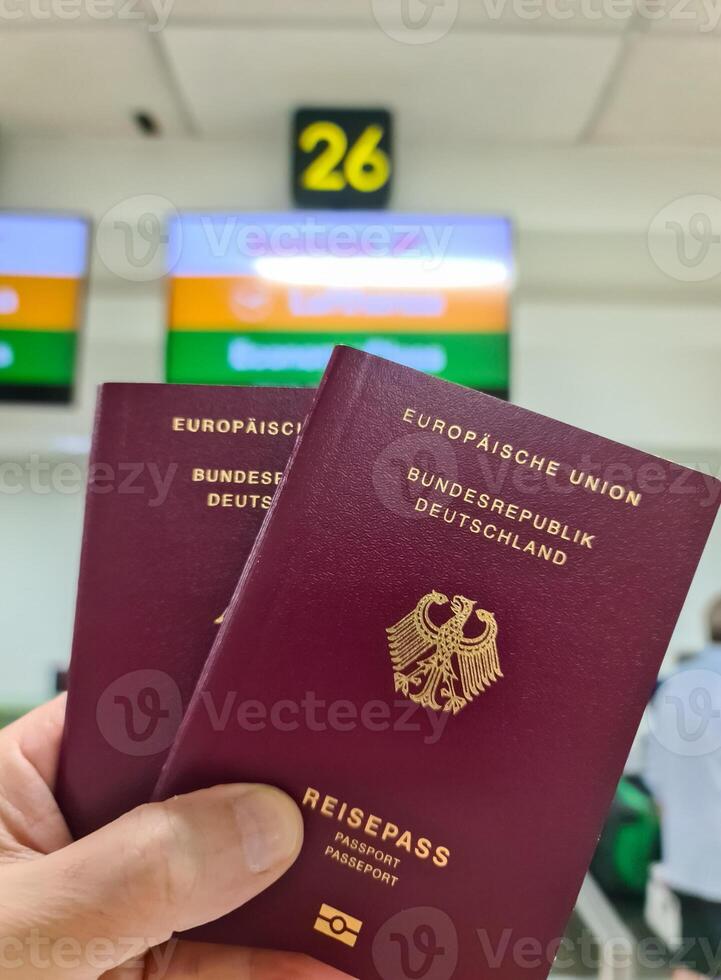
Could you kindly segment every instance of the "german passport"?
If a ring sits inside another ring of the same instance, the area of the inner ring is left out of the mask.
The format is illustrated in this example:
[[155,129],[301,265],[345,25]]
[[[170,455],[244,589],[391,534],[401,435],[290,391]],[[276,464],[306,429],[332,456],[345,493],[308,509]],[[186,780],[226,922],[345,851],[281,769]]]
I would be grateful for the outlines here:
[[201,940],[300,950],[357,977],[387,980],[545,977],[580,887],[631,743],[715,515],[720,487],[713,479],[531,412],[348,348],[335,352],[268,518],[251,553],[157,789],[158,798],[231,781],[276,783],[296,799],[304,814],[307,840],[297,864],[276,884],[245,907],[193,934]]
[[100,389],[89,475],[66,724],[57,788],[58,799],[74,836],[82,836],[149,798],[242,569],[314,396],[311,390],[128,384],[106,384]]

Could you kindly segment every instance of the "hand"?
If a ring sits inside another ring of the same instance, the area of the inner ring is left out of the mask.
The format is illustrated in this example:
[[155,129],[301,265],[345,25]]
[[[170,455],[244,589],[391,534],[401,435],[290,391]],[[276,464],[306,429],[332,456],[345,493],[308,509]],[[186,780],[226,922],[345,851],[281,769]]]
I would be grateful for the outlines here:
[[86,839],[74,843],[52,796],[65,710],[65,699],[60,697],[0,732],[0,973],[19,980],[95,980],[102,975],[117,980],[179,980],[186,977],[243,980],[339,980],[341,973],[298,955],[172,941],[172,934],[211,921],[246,903],[282,875],[296,859],[302,843],[302,817],[292,800],[278,790],[260,786],[224,786],[138,809]]

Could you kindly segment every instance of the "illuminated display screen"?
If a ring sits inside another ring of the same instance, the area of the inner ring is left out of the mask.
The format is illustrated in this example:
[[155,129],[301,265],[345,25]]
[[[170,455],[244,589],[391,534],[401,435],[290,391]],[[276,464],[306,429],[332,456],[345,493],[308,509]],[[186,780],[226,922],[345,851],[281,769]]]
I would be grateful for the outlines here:
[[506,395],[509,383],[509,311],[512,282],[512,229],[504,218],[372,212],[322,212],[263,214],[185,214],[172,219],[169,230],[169,334],[166,360],[169,382],[312,385],[318,382],[334,344],[344,343],[475,388]]
[[66,402],[72,399],[78,334],[87,268],[89,224],[80,217],[0,212],[0,398],[4,400]]

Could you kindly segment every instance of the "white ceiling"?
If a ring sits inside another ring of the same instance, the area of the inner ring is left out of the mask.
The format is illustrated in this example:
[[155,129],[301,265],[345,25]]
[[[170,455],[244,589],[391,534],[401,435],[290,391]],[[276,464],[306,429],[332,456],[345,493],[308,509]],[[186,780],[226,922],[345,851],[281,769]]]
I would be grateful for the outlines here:
[[[113,0],[113,11],[106,0],[19,0],[0,9],[0,134],[139,136],[131,116],[140,109],[154,114],[166,136],[262,139],[284,126],[291,109],[301,104],[384,105],[394,108],[403,145],[423,144],[432,130],[438,139],[561,144],[581,143],[653,146],[721,145],[721,114],[716,109],[721,88],[721,28],[713,20],[718,5],[708,0],[536,0],[444,0],[430,11],[441,20],[435,41],[415,30],[398,37],[400,0]],[[425,0],[406,0],[416,14],[423,13]]]

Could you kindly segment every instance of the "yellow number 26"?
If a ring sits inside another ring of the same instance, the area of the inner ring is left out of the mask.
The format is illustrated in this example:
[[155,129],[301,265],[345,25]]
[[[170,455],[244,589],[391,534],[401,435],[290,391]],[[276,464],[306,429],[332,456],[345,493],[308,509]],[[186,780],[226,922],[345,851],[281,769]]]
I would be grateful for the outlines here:
[[302,187],[314,191],[341,191],[348,185],[361,193],[371,193],[383,187],[390,177],[390,162],[388,156],[379,146],[384,134],[383,128],[377,125],[368,126],[352,146],[348,149],[348,139],[342,128],[335,123],[319,121],[311,124],[302,131],[299,137],[299,146],[304,153],[311,153],[321,144],[325,144],[325,148],[300,175]]

